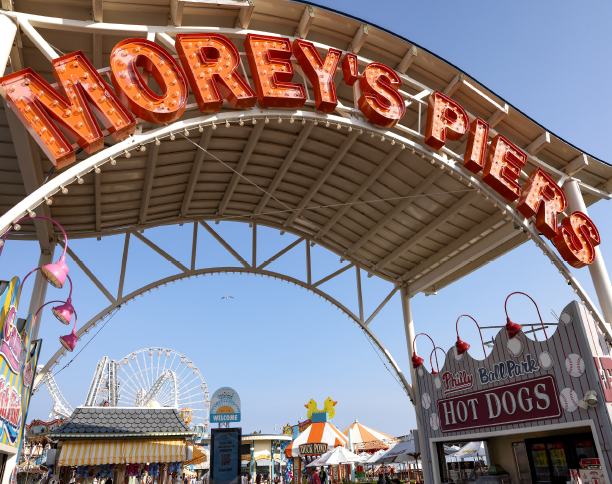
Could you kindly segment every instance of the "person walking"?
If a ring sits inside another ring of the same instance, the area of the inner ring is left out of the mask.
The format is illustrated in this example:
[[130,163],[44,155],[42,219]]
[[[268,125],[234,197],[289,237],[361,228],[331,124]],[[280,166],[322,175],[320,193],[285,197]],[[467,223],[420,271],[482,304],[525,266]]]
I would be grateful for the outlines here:
[[253,484],[253,478],[252,474],[249,474],[248,479],[248,484]]
[[385,476],[385,480],[386,484],[392,484],[392,482],[389,475],[387,473]]
[[327,478],[328,476],[326,472],[324,466],[321,471],[320,476],[321,484],[327,484]]
[[319,469],[315,467],[315,471],[312,477],[312,484],[321,484],[321,482],[319,474]]
[[379,474],[378,475],[378,484],[386,484],[384,478],[383,474],[381,473]]
[[256,477],[256,484],[261,484],[262,480],[262,476],[259,472]]

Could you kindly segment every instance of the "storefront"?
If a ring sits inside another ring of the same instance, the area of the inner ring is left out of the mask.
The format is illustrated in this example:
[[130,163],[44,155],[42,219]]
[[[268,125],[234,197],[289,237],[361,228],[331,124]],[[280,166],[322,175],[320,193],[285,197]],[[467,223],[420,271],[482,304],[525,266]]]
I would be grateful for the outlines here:
[[182,464],[194,458],[193,447],[187,444],[187,439],[193,439],[194,433],[186,426],[177,409],[171,408],[78,407],[67,421],[54,433],[49,436],[57,441],[58,455],[57,462],[48,464],[53,465],[53,474],[63,482],[83,482],[92,477],[111,478],[113,482],[123,483],[125,478],[151,476],[158,484],[171,483],[182,473]]
[[[451,478],[443,447],[467,440],[483,440],[489,471],[488,482],[521,483],[558,483],[571,481],[580,473],[584,482],[610,482],[612,430],[610,415],[612,408],[612,359],[606,339],[584,307],[573,301],[563,309],[556,328],[549,330],[548,338],[543,341],[533,341],[520,330],[512,339],[508,333],[519,329],[510,324],[499,332],[489,355],[480,362],[461,350],[461,341],[449,351],[443,367],[436,373],[430,373],[416,360],[420,414],[426,440],[421,444],[421,452],[435,482]],[[587,475],[601,480],[585,480]]]
[[243,474],[250,474],[255,478],[257,474],[261,474],[264,479],[274,480],[274,476],[279,476],[285,464],[282,453],[280,449],[283,444],[292,441],[291,435],[279,434],[255,434],[242,435],[242,452]]

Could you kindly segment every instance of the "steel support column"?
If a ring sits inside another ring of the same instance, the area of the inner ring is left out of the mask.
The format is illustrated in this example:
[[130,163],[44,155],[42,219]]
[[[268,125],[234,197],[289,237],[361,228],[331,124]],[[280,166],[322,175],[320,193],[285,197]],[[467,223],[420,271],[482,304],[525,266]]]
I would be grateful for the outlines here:
[[[36,312],[44,303],[48,286],[47,281],[42,276],[41,271],[37,271],[35,275],[34,284],[31,295],[28,313],[34,315]],[[54,254],[55,244],[51,244],[51,252],[48,254],[41,252],[37,267],[41,267],[48,264],[52,263]],[[43,316],[42,311],[35,321],[32,334],[32,340],[38,339],[38,335],[41,322]]]
[[[606,324],[612,325],[612,286],[610,280],[600,248],[595,246],[595,258],[593,263],[588,266],[591,277]],[[587,209],[582,196],[578,182],[574,180],[570,180],[564,184],[563,189],[566,195],[568,206],[570,212],[579,211],[588,215]]]
[[[401,286],[401,296],[404,325],[408,351],[411,380],[412,389],[413,389],[415,412],[422,459],[424,454],[423,450],[428,444],[424,437],[423,425],[420,418],[420,409],[421,403],[418,388],[416,371],[412,366],[411,362],[413,354],[413,342],[415,335],[414,326],[410,303],[410,298],[408,295],[408,288],[405,286]],[[422,460],[422,466],[424,481],[429,484],[433,482],[430,478],[429,473],[429,463]]]

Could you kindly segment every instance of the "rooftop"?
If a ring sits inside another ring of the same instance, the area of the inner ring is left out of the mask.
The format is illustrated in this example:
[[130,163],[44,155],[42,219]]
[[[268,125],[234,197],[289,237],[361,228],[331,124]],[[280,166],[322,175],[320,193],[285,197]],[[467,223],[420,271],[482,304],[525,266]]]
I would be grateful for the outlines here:
[[175,408],[128,408],[106,407],[77,407],[71,416],[57,431],[50,435],[55,438],[76,437],[104,437],[153,435],[164,436],[189,436],[193,435]]

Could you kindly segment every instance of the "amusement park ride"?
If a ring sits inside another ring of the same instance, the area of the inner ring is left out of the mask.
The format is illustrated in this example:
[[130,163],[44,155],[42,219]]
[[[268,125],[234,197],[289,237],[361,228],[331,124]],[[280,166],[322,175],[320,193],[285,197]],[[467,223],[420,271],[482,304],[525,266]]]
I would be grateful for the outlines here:
[[[206,437],[209,420],[210,397],[206,381],[197,366],[186,356],[173,350],[165,348],[146,348],[134,352],[118,360],[114,360],[104,355],[98,362],[83,406],[158,407],[173,407],[179,409],[185,421],[196,420],[196,434],[202,438]],[[61,392],[51,371],[44,374],[34,391],[38,391],[43,382],[54,402],[48,420],[70,417],[74,408],[69,404]]]

